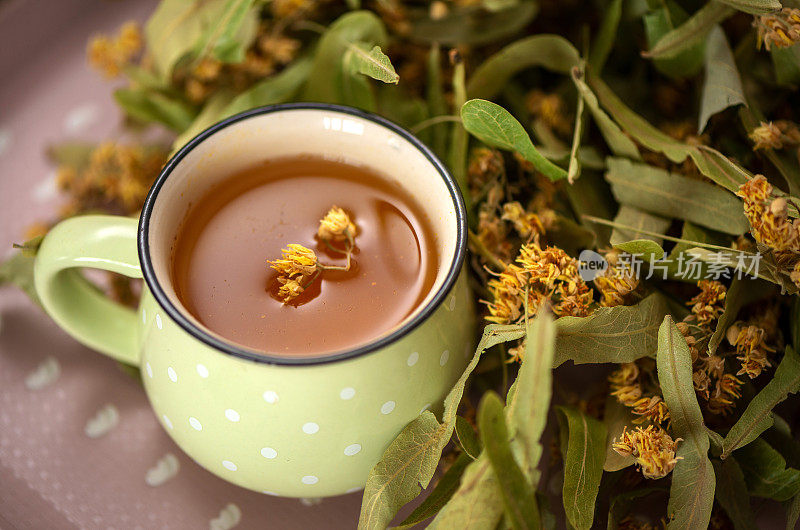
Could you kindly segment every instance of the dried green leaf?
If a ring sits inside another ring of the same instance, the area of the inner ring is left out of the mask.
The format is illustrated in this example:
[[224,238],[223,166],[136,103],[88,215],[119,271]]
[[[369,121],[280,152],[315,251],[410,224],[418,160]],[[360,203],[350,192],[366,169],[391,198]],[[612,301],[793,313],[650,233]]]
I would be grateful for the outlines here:
[[359,520],[359,529],[385,529],[399,509],[419,495],[422,488],[427,487],[437,467],[442,450],[452,437],[458,405],[462,398],[466,382],[485,350],[499,343],[520,338],[522,334],[518,326],[505,326],[489,325],[485,329],[481,340],[472,359],[461,376],[445,399],[443,416],[441,424],[431,412],[426,411],[406,426],[389,446],[369,474],[364,492]]
[[604,410],[604,414],[603,421],[606,427],[607,435],[605,442],[605,458],[603,466],[604,471],[611,472],[617,471],[625,468],[635,463],[635,458],[630,455],[621,455],[612,449],[614,441],[620,438],[625,428],[633,428],[635,419],[629,408],[619,403],[615,396],[608,395],[606,399]]
[[442,508],[428,528],[430,530],[449,530],[453,529],[476,530],[494,530],[500,521],[503,513],[503,504],[499,484],[497,478],[492,470],[488,457],[484,451],[478,459],[470,463],[463,475],[459,488],[447,504]]
[[729,107],[739,105],[747,105],[740,76],[732,53],[727,41],[725,34],[720,27],[716,26],[711,31],[707,39],[705,53],[705,76],[701,101],[698,131],[702,132],[711,116]]
[[492,12],[487,11],[478,6],[468,6],[452,8],[446,16],[439,19],[434,19],[426,17],[412,21],[412,27],[410,37],[415,40],[427,43],[437,42],[449,46],[468,44],[473,45],[480,45],[513,35],[521,30],[534,18],[538,11],[538,6],[536,2],[525,0],[510,8]]
[[610,54],[615,42],[619,25],[622,15],[622,10],[623,0],[611,0],[610,4],[606,6],[602,22],[599,30],[592,44],[588,62],[595,75],[599,75],[602,71],[607,59]]
[[199,58],[210,57],[225,62],[236,63],[244,60],[246,51],[252,43],[256,36],[259,20],[257,9],[253,9],[254,0],[226,0],[224,4],[215,17],[214,22],[206,27],[196,46],[195,57]]
[[611,235],[610,242],[613,245],[621,244],[632,240],[645,239],[649,239],[653,241],[658,245],[663,244],[663,239],[655,237],[644,232],[665,234],[671,224],[671,220],[646,212],[634,207],[623,204],[619,208],[618,212],[614,219],[614,223],[631,227],[633,229],[624,229],[615,227]]
[[624,131],[648,149],[662,153],[675,163],[682,162],[693,150],[692,146],[683,143],[669,136],[652,125],[625,105],[610,89],[604,82],[595,76],[589,75],[589,84],[600,103],[609,113]]
[[[225,20],[224,15],[232,6],[234,14],[239,12],[234,8],[239,7],[236,0],[162,0],[145,25],[145,36],[147,49],[151,56],[157,73],[163,79],[168,80],[171,76],[174,67],[181,59],[201,49],[199,46],[205,36],[212,36],[219,28],[227,36],[228,27],[220,22]],[[234,32],[241,46],[246,49],[255,36],[255,26],[251,24],[251,28],[241,33]],[[223,49],[230,52],[231,41],[227,40],[223,42]],[[247,26],[243,21],[240,28]]]
[[715,460],[713,464],[717,481],[715,494],[717,500],[728,515],[734,526],[735,530],[753,530],[757,528],[750,504],[750,500],[743,474],[738,464],[732,457],[723,462]]
[[787,347],[783,358],[777,369],[773,378],[751,401],[739,419],[729,431],[723,442],[723,452],[721,456],[723,459],[732,452],[746,445],[754,440],[773,424],[772,411],[777,405],[787,398],[789,393],[797,393],[800,389],[800,356],[791,347]]
[[641,159],[637,146],[601,108],[596,97],[584,80],[584,73],[582,69],[573,68],[571,74],[572,80],[589,109],[596,124],[609,148],[615,156],[631,158],[637,160]]
[[219,119],[236,114],[253,108],[285,102],[294,98],[302,88],[311,73],[312,67],[312,61],[310,57],[302,57],[297,59],[279,73],[269,77],[255,84],[245,91],[235,97],[225,109]]
[[122,88],[115,91],[113,95],[116,102],[128,116],[144,123],[159,123],[179,133],[187,129],[193,122],[197,114],[196,108],[182,100],[162,93],[142,88]]
[[712,429],[705,427],[706,432],[709,438],[711,454],[715,457],[719,457],[722,451],[723,437],[718,433]]
[[676,140],[653,126],[626,106],[598,77],[590,76],[589,83],[601,104],[621,127],[628,134],[648,149],[662,153],[673,162],[683,162],[687,157],[691,157],[701,173],[723,187],[734,192],[753,175],[710,147],[689,145]]
[[734,13],[733,9],[715,1],[710,1],[678,27],[670,31],[658,40],[655,45],[651,46],[650,50],[641,55],[651,58],[668,58],[677,56],[680,52],[689,49],[703,41],[708,33],[714,26]]
[[[475,221],[471,203],[471,196],[467,179],[467,160],[469,144],[469,136],[466,125],[462,123],[453,123],[450,148],[448,154],[449,167],[462,193],[468,213],[470,227],[475,225]],[[459,61],[454,65],[452,78],[453,94],[453,107],[462,111],[467,102],[466,83],[466,67],[463,61]]]
[[[685,263],[690,257],[688,253],[689,250],[696,247],[696,244],[705,244],[721,246],[729,246],[731,242],[731,237],[727,235],[702,227],[690,222],[686,221],[682,225],[681,239],[694,242],[694,244],[688,243],[676,243],[669,255],[666,265],[669,279],[679,281],[695,284],[697,281],[697,275],[679,274],[685,272]],[[708,268],[708,264],[702,263],[698,266],[700,279],[707,277]]]
[[615,248],[629,254],[640,256],[646,261],[653,261],[662,259],[664,256],[664,250],[660,245],[650,239],[637,239],[614,245]]
[[[649,48],[654,47],[660,39],[687,21],[690,17],[681,6],[671,0],[662,0],[657,7],[643,16],[643,20]],[[673,78],[681,79],[694,76],[699,72],[703,64],[704,42],[701,40],[682,50],[673,56],[656,58],[653,61],[655,67],[663,74]]]
[[503,402],[497,394],[490,390],[482,399],[479,405],[477,416],[479,429],[485,452],[499,484],[507,519],[515,530],[540,528],[540,517],[535,496],[535,490],[527,480],[514,457],[509,441],[509,434],[503,412]]
[[467,466],[472,460],[467,454],[462,454],[456,460],[448,469],[446,473],[440,478],[435,487],[418,507],[405,519],[398,525],[394,527],[397,530],[411,528],[429,518],[434,517],[449,500],[458,488],[460,480]]
[[657,348],[657,337],[659,326],[668,310],[664,297],[656,292],[633,306],[600,307],[585,317],[564,316],[558,319],[555,324],[557,334],[553,366],[558,366],[569,359],[576,364],[593,363],[620,363],[631,362],[639,358],[654,355]]
[[778,0],[715,0],[717,1],[730,6],[740,11],[751,14],[763,14],[779,10],[782,6]]
[[359,73],[385,83],[396,84],[399,82],[399,76],[396,72],[388,56],[385,55],[379,46],[374,46],[369,52],[360,45],[354,44],[348,49],[348,53],[352,53],[351,64]]
[[786,507],[787,515],[787,519],[786,530],[796,530],[797,523],[800,518],[800,494],[796,494],[788,503]]
[[470,133],[489,145],[517,152],[551,180],[556,181],[567,177],[567,172],[542,156],[534,146],[530,138],[520,123],[507,111],[503,107],[485,100],[474,99],[466,102],[461,108],[461,115],[464,128]]
[[747,232],[749,228],[749,223],[744,215],[741,201],[733,195],[711,184],[668,172],[660,168],[632,162],[626,159],[610,158],[607,161],[608,170],[605,178],[611,185],[615,198],[622,204],[626,204],[665,217],[687,220],[712,229],[735,235]]
[[35,255],[21,251],[17,251],[0,264],[0,287],[4,284],[11,284],[22,290],[31,300],[40,305],[41,305],[34,286],[33,268],[35,259]]
[[787,468],[785,459],[763,439],[756,438],[753,442],[741,448],[737,454],[737,459],[744,474],[750,494],[757,497],[769,498],[779,501],[787,501],[800,492],[800,470],[792,468]]
[[578,97],[572,145],[570,152],[567,178],[569,183],[573,184],[580,174],[581,170],[581,164],[578,156],[578,152],[580,147],[583,134],[583,126],[585,122],[584,117],[584,112],[585,104],[583,96],[579,93]]
[[368,80],[360,75],[354,76],[350,67],[345,62],[345,57],[351,46],[357,43],[365,43],[369,45],[385,46],[388,39],[384,24],[376,14],[370,11],[352,11],[343,15],[331,24],[318,42],[311,69],[302,99],[330,103],[349,104],[366,108],[374,107],[374,103],[364,91],[369,92]]
[[555,346],[556,326],[548,313],[541,311],[534,320],[528,323],[525,342],[525,359],[522,364],[515,382],[508,395],[507,409],[509,429],[512,435],[512,448],[523,472],[535,489],[539,479],[538,464],[542,454],[541,437],[547,421],[547,411],[549,407],[552,391],[552,370]]
[[[740,251],[711,251],[707,249],[694,247],[688,250],[687,254],[707,263],[717,266],[722,265],[735,271],[743,277],[753,278],[754,276],[780,286],[784,292],[791,294],[797,292],[798,288],[789,278],[785,270],[780,272],[769,254],[761,250],[761,257],[758,267],[751,266],[749,259],[756,255]],[[747,258],[740,262],[739,257]]]
[[457,416],[456,418],[455,431],[460,445],[463,451],[473,460],[478,458],[482,450],[481,445],[471,424],[462,416]]
[[780,85],[792,87],[800,84],[800,47],[796,46],[792,46],[787,48],[780,48],[776,47],[770,50],[771,59],[774,67],[776,80]]
[[467,88],[469,98],[491,99],[498,95],[515,74],[532,67],[541,67],[557,73],[568,75],[572,68],[580,65],[580,55],[573,45],[563,37],[556,35],[542,34],[521,39],[507,46],[481,63],[471,76]]
[[[440,46],[435,42],[431,47],[426,63],[427,80],[426,81],[426,97],[429,108],[429,115],[432,117],[442,116],[448,113],[442,85],[441,60]],[[446,159],[446,148],[449,124],[444,123],[433,125],[432,132],[433,136],[432,147],[435,153],[439,155],[441,159]]]
[[233,99],[233,95],[228,90],[221,90],[209,98],[200,112],[189,127],[176,137],[172,146],[173,152],[182,147],[198,134],[219,121],[227,117],[225,110]]
[[670,412],[673,437],[682,439],[677,452],[678,461],[672,473],[668,514],[671,518],[668,528],[705,530],[708,526],[714,501],[715,477],[713,466],[708,456],[709,439],[694,389],[691,353],[685,339],[668,314],[659,330],[657,362],[658,380],[666,403]]
[[792,301],[792,305],[790,313],[790,319],[791,325],[790,329],[791,333],[791,343],[795,351],[800,351],[800,298],[794,298]]
[[566,424],[568,435],[566,452],[563,456],[564,460],[564,481],[562,493],[564,507],[568,521],[575,529],[590,529],[594,520],[595,504],[602,476],[605,453],[606,428],[603,423],[574,408],[559,406],[555,409]]
[[752,174],[723,155],[714,149],[707,146],[700,145],[691,150],[689,155],[701,173],[723,187],[734,193],[738,191],[739,187],[752,177]]
[[788,465],[793,468],[800,469],[800,442],[793,434],[790,426],[781,416],[774,412],[772,412],[773,425],[762,434],[761,438],[768,443],[782,455],[786,460]]

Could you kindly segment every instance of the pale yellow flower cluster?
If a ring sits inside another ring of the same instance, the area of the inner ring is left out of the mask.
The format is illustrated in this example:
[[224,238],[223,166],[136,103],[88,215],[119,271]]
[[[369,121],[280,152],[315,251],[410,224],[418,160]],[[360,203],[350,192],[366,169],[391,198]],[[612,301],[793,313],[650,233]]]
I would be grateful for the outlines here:
[[639,280],[635,276],[630,267],[621,267],[615,266],[617,262],[617,251],[608,252],[605,257],[610,266],[600,275],[593,280],[595,286],[602,296],[600,305],[606,307],[612,307],[622,305],[628,305],[634,302],[637,296],[636,291],[639,285]]
[[800,9],[792,8],[784,8],[779,11],[763,15],[757,16],[754,23],[758,29],[758,37],[759,47],[762,42],[768,51],[773,46],[780,48],[784,48],[792,46],[800,42]]
[[[308,286],[316,280],[324,270],[349,270],[351,263],[351,255],[355,246],[356,226],[346,212],[341,208],[333,206],[320,221],[317,233],[319,240],[327,244],[330,249],[346,256],[347,262],[345,266],[324,265],[320,263],[314,251],[299,244],[289,244],[286,249],[282,249],[282,259],[268,260],[270,267],[278,272],[277,280],[280,285],[277,296],[286,304],[290,302],[302,294]],[[337,248],[331,245],[332,242],[344,242],[344,248]]]
[[788,146],[800,144],[800,130],[797,125],[792,122],[785,120],[780,120],[773,122],[761,122],[759,126],[753,129],[749,135],[754,144],[753,150],[766,149],[778,150]]
[[731,344],[736,347],[737,359],[743,364],[737,375],[747,374],[751,379],[759,376],[764,369],[771,366],[768,358],[768,354],[776,351],[767,345],[765,339],[766,334],[764,329],[754,325],[742,326],[744,327],[732,326],[728,331],[729,339],[736,335]]
[[271,267],[279,273],[277,280],[280,285],[278,294],[285,304],[300,295],[315,278],[319,270],[318,260],[314,251],[298,244],[289,244],[287,249],[282,249],[282,258],[268,261]]
[[136,22],[130,21],[122,25],[118,33],[114,38],[103,35],[93,37],[88,44],[87,55],[90,64],[108,78],[112,78],[119,75],[123,67],[131,61],[142,49],[143,41],[139,27]]
[[592,291],[578,274],[578,261],[565,253],[562,249],[555,247],[541,248],[535,241],[522,246],[515,263],[509,263],[500,274],[488,282],[488,288],[492,295],[493,301],[487,303],[490,315],[486,318],[491,322],[506,324],[516,322],[523,318],[526,305],[528,317],[535,315],[541,307],[547,304],[556,316],[587,316],[592,300]]
[[341,208],[334,205],[320,222],[317,234],[320,239],[324,241],[335,242],[349,241],[351,244],[356,235],[356,227],[346,212]]
[[659,479],[664,477],[673,470],[679,458],[676,457],[677,444],[681,439],[673,440],[665,430],[653,425],[644,428],[638,427],[630,432],[624,428],[620,441],[613,443],[613,449],[619,454],[625,456],[633,456],[644,477],[651,479]]
[[633,422],[642,423],[649,420],[654,423],[659,424],[669,421],[670,417],[669,410],[661,397],[655,394],[645,395],[640,367],[636,362],[620,364],[618,369],[609,376],[609,381],[611,389],[611,395],[615,397],[620,404],[630,408],[633,413],[640,417]]
[[751,226],[751,233],[757,241],[777,251],[785,251],[800,252],[800,221],[789,219],[787,213],[787,201],[782,198],[776,198],[772,195],[773,188],[763,175],[756,175],[741,186],[736,194],[744,200],[744,212]]

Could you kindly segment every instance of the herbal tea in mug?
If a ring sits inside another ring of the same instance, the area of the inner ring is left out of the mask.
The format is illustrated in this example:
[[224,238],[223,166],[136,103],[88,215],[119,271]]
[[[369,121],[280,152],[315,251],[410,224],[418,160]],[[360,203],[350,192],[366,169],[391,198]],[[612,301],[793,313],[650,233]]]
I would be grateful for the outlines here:
[[[192,140],[167,163],[150,192],[139,219],[109,216],[78,216],[54,226],[39,247],[34,270],[35,288],[47,312],[66,330],[82,342],[121,361],[141,368],[142,382],[158,420],[173,439],[197,463],[225,480],[253,490],[282,496],[325,497],[363,488],[371,469],[403,427],[422,414],[432,416],[463,371],[474,350],[474,306],[462,265],[467,244],[466,211],[455,182],[435,155],[410,134],[385,119],[354,109],[323,104],[301,103],[255,109],[218,123]],[[78,269],[89,266],[145,279],[140,305],[134,310],[116,304],[86,282]]]
[[399,325],[427,297],[436,276],[438,259],[430,224],[412,196],[370,168],[312,156],[298,156],[267,161],[238,172],[208,191],[190,210],[182,225],[173,252],[173,276],[179,300],[201,323],[227,340],[278,355],[299,356],[318,355],[364,344]]

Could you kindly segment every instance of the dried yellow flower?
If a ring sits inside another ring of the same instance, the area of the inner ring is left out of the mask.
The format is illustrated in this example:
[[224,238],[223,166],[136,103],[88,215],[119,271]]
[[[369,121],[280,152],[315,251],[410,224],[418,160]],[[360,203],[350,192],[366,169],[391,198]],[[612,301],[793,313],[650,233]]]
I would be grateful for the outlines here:
[[784,212],[777,208],[778,214],[774,213],[772,206],[774,199],[772,195],[773,188],[763,175],[756,175],[740,187],[737,196],[744,198],[744,212],[751,226],[751,233],[757,241],[766,245],[777,251],[800,251],[800,226],[797,221],[791,221]]
[[772,366],[768,359],[768,354],[775,351],[765,344],[765,332],[763,329],[753,325],[749,325],[741,328],[734,342],[738,356],[736,358],[742,362],[742,367],[736,375],[747,374],[751,379],[757,377],[764,368]]
[[544,228],[539,218],[535,213],[527,212],[518,201],[505,203],[503,206],[503,214],[501,219],[512,223],[517,233],[523,238],[527,239],[536,234],[544,234]]
[[735,406],[734,400],[741,397],[741,389],[742,381],[732,374],[723,374],[716,384],[716,388],[714,393],[708,400],[707,410],[713,414],[727,415]]
[[[277,281],[281,284],[279,288],[278,295],[285,303],[287,303],[301,294],[302,294],[305,288],[296,278],[290,278],[283,276],[279,276]],[[305,279],[305,277],[301,277],[301,279]]]
[[205,57],[196,64],[192,70],[192,74],[197,80],[207,82],[216,80],[219,76],[222,69],[222,62],[210,57]]
[[346,212],[341,208],[337,206],[333,206],[326,214],[320,222],[317,234],[321,241],[337,242],[346,241],[352,242],[356,235],[356,227]]
[[314,251],[298,244],[289,244],[287,249],[281,249],[282,255],[282,259],[273,260],[268,262],[274,270],[278,271],[280,275],[288,277],[310,276],[317,272],[318,268],[318,261]]
[[570,133],[572,129],[572,124],[566,115],[564,102],[560,95],[554,93],[550,94],[543,92],[542,90],[536,89],[527,94],[526,99],[526,105],[531,113],[538,118],[554,131],[565,135]]
[[726,294],[726,287],[718,281],[710,280],[700,280],[697,285],[701,289],[700,293],[690,300],[687,304],[691,306],[692,318],[696,325],[709,332],[713,323],[717,320],[724,310],[724,302]]
[[482,147],[480,148],[475,148],[471,151],[469,164],[467,173],[471,191],[473,197],[476,198],[481,194],[488,183],[494,181],[504,174],[505,170],[505,165],[503,157],[499,151],[488,148]]
[[277,280],[280,285],[278,293],[284,304],[289,302],[301,294],[304,290],[317,277],[320,267],[315,252],[299,244],[289,244],[287,249],[282,249],[282,258],[275,260],[267,260],[271,267],[279,273]]
[[641,423],[648,420],[654,423],[659,424],[663,423],[669,420],[670,416],[669,410],[666,404],[660,396],[642,397],[635,402],[631,408],[631,412],[641,417],[633,421],[636,423]]
[[784,8],[779,11],[755,17],[754,25],[758,28],[758,38],[759,48],[762,42],[767,50],[770,50],[773,45],[779,48],[784,48],[792,46],[800,41],[800,9],[792,8]]
[[281,36],[276,36],[269,33],[259,36],[258,43],[259,49],[263,55],[272,59],[275,63],[283,65],[289,63],[294,60],[300,47],[300,41],[295,39]]
[[99,71],[107,78],[112,78],[119,75],[123,66],[129,63],[141,50],[143,41],[139,27],[136,22],[130,21],[122,25],[116,37],[109,37],[104,35],[93,37],[90,41],[87,48],[87,55],[90,65]]
[[[636,298],[635,292],[639,284],[638,280],[634,275],[630,268],[624,268],[609,266],[604,272],[593,280],[595,286],[603,297],[600,303],[601,306],[608,307],[612,307],[622,305],[627,305],[633,302]],[[608,261],[610,256],[606,255]]]
[[314,7],[317,1],[313,0],[272,0],[270,7],[273,15],[278,19],[298,16]]
[[675,456],[677,444],[681,439],[673,440],[666,431],[659,427],[651,425],[645,428],[638,427],[634,430],[628,431],[624,428],[620,441],[613,443],[612,447],[620,455],[634,457],[644,477],[650,479],[659,479],[664,477],[672,471],[679,458]]
[[111,142],[103,142],[90,152],[87,162],[79,167],[61,166],[57,172],[56,183],[59,188],[70,195],[71,203],[68,210],[75,214],[101,208],[110,211],[116,211],[127,214],[133,214],[139,211],[149,188],[166,159],[166,153],[160,149],[138,145],[124,145]]
[[592,302],[592,291],[578,274],[578,262],[556,246],[541,249],[536,241],[523,245],[515,263],[511,263],[495,278],[488,282],[488,287],[493,296],[493,301],[487,303],[490,315],[486,319],[492,322],[507,324],[515,321],[522,317],[526,304],[529,317],[535,315],[546,302],[557,316],[585,316],[589,311],[589,307]]
[[781,149],[787,145],[797,145],[800,141],[800,130],[796,124],[786,120],[781,120],[774,122],[761,122],[749,135],[750,139],[754,142],[753,150],[764,149]]
[[750,139],[754,142],[753,150],[766,149],[780,149],[783,145],[781,141],[781,133],[777,126],[771,122],[761,122],[760,126],[756,127],[749,135]]

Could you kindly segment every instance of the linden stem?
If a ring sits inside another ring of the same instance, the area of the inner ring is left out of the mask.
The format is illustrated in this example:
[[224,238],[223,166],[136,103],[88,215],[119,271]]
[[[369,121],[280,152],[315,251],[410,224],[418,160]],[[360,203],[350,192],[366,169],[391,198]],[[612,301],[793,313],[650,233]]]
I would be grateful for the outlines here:
[[505,269],[506,265],[492,253],[488,249],[478,237],[475,233],[470,230],[468,235],[469,241],[473,246],[476,252],[492,264],[496,268],[501,270]]
[[441,123],[450,122],[456,122],[460,123],[462,121],[459,116],[451,115],[440,115],[422,121],[415,125],[410,129],[412,133],[416,134],[422,130],[427,128]]
[[303,290],[307,289],[310,285],[314,283],[319,276],[320,276],[322,272],[323,271],[318,269],[307,283],[301,287]]
[[[615,222],[585,214],[582,218],[595,223],[612,227],[628,230],[636,233],[664,239],[673,242],[686,244],[711,249],[727,251],[736,251],[736,249],[695,241],[673,237]],[[748,254],[747,252],[739,251]]]

